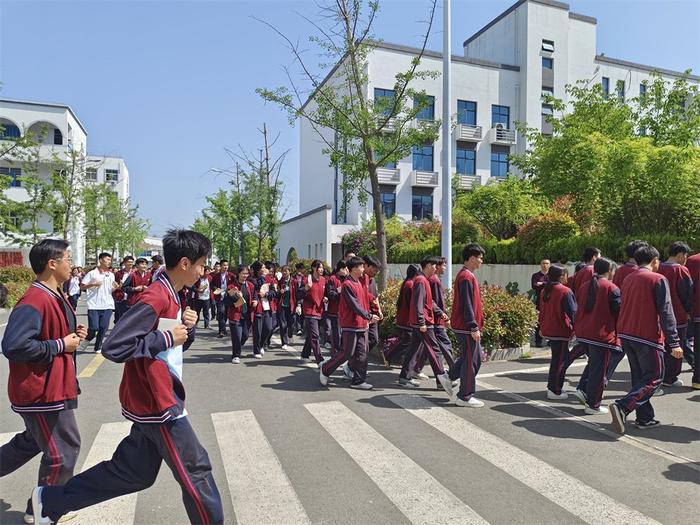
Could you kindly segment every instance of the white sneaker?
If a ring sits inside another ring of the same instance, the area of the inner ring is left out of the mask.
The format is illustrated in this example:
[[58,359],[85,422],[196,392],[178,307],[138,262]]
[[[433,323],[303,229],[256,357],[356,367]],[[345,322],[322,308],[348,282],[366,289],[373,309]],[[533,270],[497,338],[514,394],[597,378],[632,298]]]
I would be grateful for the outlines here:
[[460,379],[455,379],[457,380],[452,381],[452,385],[453,389],[459,389],[459,388],[461,381]]
[[327,343],[324,344],[324,348],[330,350],[332,348],[331,344],[327,342]]
[[25,513],[23,517],[23,521],[24,523],[29,525],[34,524],[34,518],[33,514]]
[[453,398],[453,391],[452,382],[447,373],[443,373],[443,374],[438,376],[437,378],[448,396],[448,398]]
[[263,356],[265,353],[265,349],[264,347],[260,349],[260,356]]
[[422,372],[414,373],[416,372],[414,372],[411,377],[415,379],[425,380],[429,379],[429,376],[428,376]]
[[465,401],[460,398],[455,396],[454,399],[454,403],[456,406],[474,408],[479,408],[484,406],[484,403],[473,396],[469,398],[469,399]]
[[322,363],[319,367],[319,379],[322,386],[327,386],[329,378],[329,377],[324,375],[322,367]]
[[302,362],[309,363],[312,361],[310,357],[300,357],[300,359]]
[[256,359],[262,359],[263,357],[261,353],[259,354],[255,354],[252,356]]
[[406,387],[409,388],[419,388],[420,386],[420,381],[419,383],[416,379],[410,378],[399,378],[398,382],[400,386]]
[[343,372],[345,376],[349,379],[353,379],[354,375],[353,371],[351,370],[347,361],[343,364]]
[[282,350],[289,351],[290,349],[291,348],[287,345],[283,345],[281,346]]
[[653,398],[655,396],[662,396],[664,395],[664,391],[662,388],[658,388],[653,394]]
[[663,386],[668,387],[682,387],[684,386],[684,382],[680,379],[676,379],[673,383],[662,383]]
[[563,391],[562,392],[562,393],[558,395],[554,393],[549,390],[547,390],[547,396],[546,394],[547,399],[552,400],[564,400],[568,399],[568,393]]
[[231,364],[239,364],[240,362],[240,358],[238,357],[233,357],[231,362],[233,363]]
[[34,488],[31,496],[32,502],[32,506],[34,517],[33,523],[37,524],[46,525],[52,524],[50,518],[42,516],[43,506],[41,495],[44,488],[40,486]]
[[577,389],[570,393],[583,405],[586,406],[587,404],[587,399],[586,394],[582,391],[578,389]]
[[607,414],[609,413],[609,409],[603,406],[597,407],[599,408],[595,408],[588,406],[586,406],[584,410],[585,414],[590,415]]
[[371,390],[374,386],[366,382],[362,382],[364,383],[356,384],[351,384],[350,387],[355,389],[366,390]]

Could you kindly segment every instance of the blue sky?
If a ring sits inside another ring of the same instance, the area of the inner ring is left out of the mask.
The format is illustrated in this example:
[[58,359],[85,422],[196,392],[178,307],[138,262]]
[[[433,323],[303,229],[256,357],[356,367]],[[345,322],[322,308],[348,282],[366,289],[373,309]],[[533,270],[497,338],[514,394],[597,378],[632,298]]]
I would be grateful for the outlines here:
[[[280,132],[278,151],[292,149],[282,172],[287,188],[288,217],[298,211],[298,130],[289,126],[285,115],[278,108],[265,104],[254,91],[256,87],[273,87],[286,83],[282,66],[292,62],[280,39],[251,16],[268,20],[291,38],[305,40],[312,29],[299,15],[315,18],[317,0],[121,1],[66,1],[0,0],[0,97],[70,104],[87,129],[90,153],[124,156],[130,172],[132,201],[140,206],[141,214],[152,222],[152,232],[160,235],[169,225],[190,225],[205,204],[205,196],[226,185],[224,178],[207,172],[211,167],[231,167],[223,147],[257,151],[261,140],[257,130],[264,121],[273,133]],[[570,10],[598,18],[598,51],[613,57],[671,69],[700,71],[700,38],[696,23],[700,20],[700,0],[572,0]],[[374,34],[388,42],[416,45],[424,26],[429,0],[384,0]],[[453,0],[453,54],[461,53],[461,42],[512,4],[516,0]],[[441,13],[439,9],[428,48],[441,49]],[[311,65],[319,62],[310,56]]]

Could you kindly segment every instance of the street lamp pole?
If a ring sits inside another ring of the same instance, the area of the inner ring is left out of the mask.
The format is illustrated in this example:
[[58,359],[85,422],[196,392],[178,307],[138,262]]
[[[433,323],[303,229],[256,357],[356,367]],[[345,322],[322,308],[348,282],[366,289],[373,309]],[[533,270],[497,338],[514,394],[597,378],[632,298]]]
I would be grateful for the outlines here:
[[442,198],[442,254],[446,261],[446,270],[443,276],[443,283],[446,288],[451,287],[452,283],[452,191],[451,168],[451,77],[451,16],[450,12],[451,6],[451,0],[443,0],[443,67],[442,76],[443,80],[442,97]]

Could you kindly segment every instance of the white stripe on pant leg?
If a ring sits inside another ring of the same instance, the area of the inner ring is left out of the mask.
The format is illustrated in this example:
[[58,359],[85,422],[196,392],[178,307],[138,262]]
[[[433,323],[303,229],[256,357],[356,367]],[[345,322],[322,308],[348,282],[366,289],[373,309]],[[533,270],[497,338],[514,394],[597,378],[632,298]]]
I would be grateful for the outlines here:
[[320,403],[306,404],[307,409],[393,503],[412,523],[429,525],[450,524],[458,525],[473,524],[488,524],[485,520],[412,460],[351,411],[338,401]]
[[571,476],[528,453],[487,432],[447,410],[439,407],[422,397],[405,395],[388,397],[392,402],[403,408],[463,446],[582,520],[590,524],[657,524],[658,522],[622,504]]
[[[138,493],[132,493],[113,499],[105,501],[78,511],[77,517],[69,523],[77,525],[129,525],[134,523]],[[113,422],[102,425],[89,451],[81,470],[84,471],[103,461],[111,459],[119,444],[125,437],[129,435],[132,423],[128,422]]]
[[250,409],[232,412],[211,414],[220,449],[237,523],[241,525],[271,524],[288,525],[309,525],[310,521],[299,500],[277,457]]

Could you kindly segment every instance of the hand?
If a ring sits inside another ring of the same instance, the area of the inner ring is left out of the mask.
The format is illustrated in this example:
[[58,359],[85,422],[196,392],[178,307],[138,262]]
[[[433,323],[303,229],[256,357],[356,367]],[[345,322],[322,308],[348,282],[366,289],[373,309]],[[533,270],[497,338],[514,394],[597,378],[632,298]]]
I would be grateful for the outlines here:
[[479,342],[481,338],[481,332],[478,330],[476,330],[469,333],[475,342]]
[[427,326],[423,325],[419,327],[419,331],[423,333],[427,332]]
[[173,338],[173,342],[174,346],[178,346],[182,345],[187,341],[188,335],[187,327],[183,324],[176,325],[171,331]]
[[445,320],[445,323],[446,327],[451,328],[451,322],[449,318]]
[[671,355],[675,358],[679,359],[683,357],[683,350],[679,347],[675,348],[672,348],[671,351]]
[[63,338],[64,346],[64,353],[74,353],[81,341],[80,337],[76,333],[72,333]]
[[307,283],[306,285],[305,283],[304,289],[307,291],[311,289],[311,286]]
[[295,312],[297,316],[301,316],[302,312],[302,310],[301,306],[297,306],[295,309]]
[[185,326],[190,329],[196,325],[198,316],[197,317],[197,313],[188,306],[184,310],[182,317],[182,321]]
[[379,316],[373,314],[371,318],[370,323],[375,323],[379,322],[380,319]]
[[258,303],[258,301],[257,300],[253,300],[252,303],[252,307],[255,308],[257,307]]
[[87,336],[87,329],[85,325],[79,324],[76,328],[76,334],[80,339],[81,341],[85,339]]
[[443,312],[441,316],[444,321],[447,321],[448,319],[448,318],[447,314]]
[[326,304],[329,302],[328,298],[326,297],[323,298],[323,303]]
[[230,297],[233,297],[236,293],[237,295],[238,290],[236,288],[232,288],[228,290],[227,293]]

